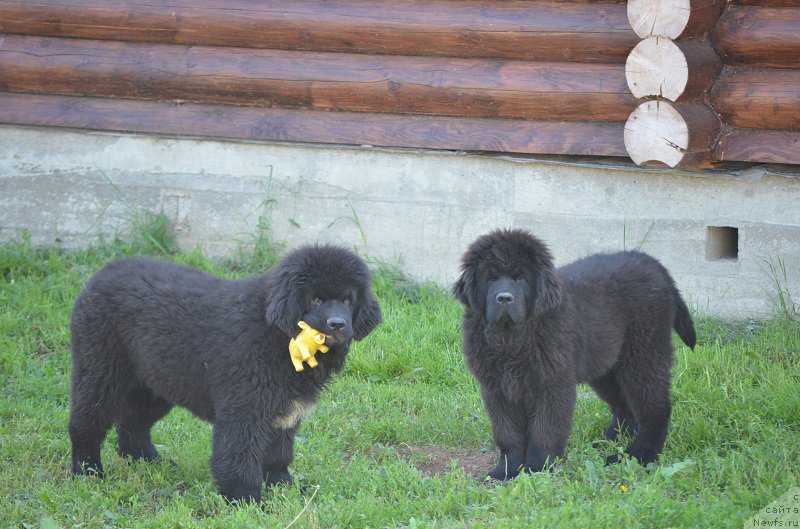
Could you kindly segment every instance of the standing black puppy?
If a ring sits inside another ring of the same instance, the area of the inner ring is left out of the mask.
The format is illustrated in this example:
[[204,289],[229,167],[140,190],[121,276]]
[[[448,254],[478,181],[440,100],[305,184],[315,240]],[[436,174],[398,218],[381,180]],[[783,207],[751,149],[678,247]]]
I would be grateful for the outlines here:
[[468,366],[480,384],[483,400],[491,421],[494,439],[501,451],[500,462],[488,475],[499,480],[514,478],[521,470],[540,471],[557,456],[563,456],[573,420],[577,382],[587,382],[609,405],[613,418],[604,436],[614,440],[620,430],[628,430],[636,437],[626,451],[644,465],[656,459],[664,448],[671,411],[670,374],[673,352],[671,334],[673,327],[685,343],[693,348],[696,340],[692,319],[670,275],[657,260],[638,251],[593,255],[556,270],[545,244],[522,230],[499,230],[478,238],[464,254],[461,273],[452,292],[465,305],[463,350]]
[[[104,475],[99,453],[102,441],[112,424],[117,424],[119,454],[137,459],[153,460],[160,458],[150,438],[150,428],[175,405],[183,406],[201,418],[214,423],[211,471],[220,493],[230,500],[260,500],[262,481],[269,485],[291,482],[288,466],[293,459],[294,438],[303,415],[311,408],[331,375],[342,369],[352,339],[360,340],[381,322],[381,310],[371,291],[370,273],[362,260],[352,252],[335,246],[306,246],[292,252],[266,274],[243,281],[224,280],[187,267],[145,259],[126,260],[109,263],[90,280],[76,302],[71,322],[73,363],[71,411],[69,425],[74,473]],[[295,372],[287,344],[299,331],[300,319],[325,334],[329,352],[317,354],[318,367]]]

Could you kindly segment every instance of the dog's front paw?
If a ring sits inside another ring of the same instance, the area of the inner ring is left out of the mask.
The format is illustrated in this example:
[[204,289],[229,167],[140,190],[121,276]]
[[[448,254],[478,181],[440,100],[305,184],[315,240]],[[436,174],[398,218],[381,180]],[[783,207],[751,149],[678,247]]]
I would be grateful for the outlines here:
[[270,487],[282,485],[293,485],[293,479],[288,470],[283,470],[277,471],[273,470],[268,472],[266,476],[264,481],[266,486]]
[[637,438],[625,452],[634,458],[644,467],[651,463],[657,462],[660,455],[660,448],[646,442],[642,442]]
[[260,503],[262,499],[261,494],[261,484],[247,484],[237,478],[232,478],[218,485],[219,492],[223,496],[225,500],[234,505],[249,503]]
[[96,477],[102,479],[106,476],[102,465],[99,460],[93,461],[88,460],[86,461],[77,461],[73,463],[73,476],[79,476],[84,475]]
[[548,470],[553,471],[553,459],[549,458],[536,458],[531,460],[527,460],[522,466],[522,470],[528,473],[534,473],[548,471]]
[[492,480],[499,481],[505,481],[510,480],[519,475],[521,466],[517,464],[512,464],[512,458],[501,457],[500,461],[496,467],[488,473],[488,477]]

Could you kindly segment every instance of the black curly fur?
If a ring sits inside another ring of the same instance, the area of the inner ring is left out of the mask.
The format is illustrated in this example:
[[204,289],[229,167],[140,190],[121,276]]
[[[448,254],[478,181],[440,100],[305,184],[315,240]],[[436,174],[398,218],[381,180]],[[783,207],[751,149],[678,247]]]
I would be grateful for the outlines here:
[[[211,470],[220,493],[230,500],[260,500],[262,481],[268,485],[292,481],[287,467],[293,460],[294,437],[303,414],[314,403],[332,374],[341,370],[352,339],[360,340],[381,322],[381,310],[371,290],[370,274],[364,262],[352,252],[333,245],[299,247],[264,275],[241,281],[224,280],[191,268],[147,259],[122,260],[108,264],[89,281],[73,308],[71,328],[73,369],[69,428],[74,474],[103,474],[99,448],[109,428],[116,423],[119,454],[137,459],[153,460],[160,458],[150,438],[150,427],[176,405],[185,407],[201,418],[214,423]],[[296,372],[289,358],[288,343],[300,330],[296,323],[302,319],[329,336],[330,352],[317,354],[318,367]],[[337,328],[327,326],[335,318]]]
[[501,451],[500,461],[488,476],[501,480],[513,478],[522,470],[541,471],[558,456],[563,456],[573,420],[577,383],[587,382],[610,406],[613,418],[605,434],[607,439],[615,439],[621,430],[629,430],[635,437],[626,451],[643,464],[656,460],[664,447],[671,412],[670,393],[670,373],[673,352],[671,334],[673,327],[688,346],[695,347],[695,332],[691,316],[667,270],[654,258],[636,251],[593,255],[555,270],[550,253],[543,243],[523,230],[498,230],[478,238],[464,254],[461,273],[453,288],[454,296],[465,305],[463,351],[469,368],[479,382],[484,403],[492,425],[494,439]]

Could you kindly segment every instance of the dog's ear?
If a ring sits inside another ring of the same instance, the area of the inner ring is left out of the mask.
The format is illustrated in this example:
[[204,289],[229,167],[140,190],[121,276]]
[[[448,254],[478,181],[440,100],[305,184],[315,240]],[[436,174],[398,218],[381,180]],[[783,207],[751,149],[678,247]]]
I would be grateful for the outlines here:
[[266,322],[277,327],[285,334],[290,337],[296,336],[299,332],[298,322],[302,319],[305,313],[303,301],[299,295],[301,290],[295,287],[287,277],[283,282],[278,277],[278,281],[269,281],[270,288],[266,291],[267,301],[265,315]]
[[468,311],[476,310],[481,311],[483,310],[481,301],[477,291],[477,285],[475,277],[475,271],[468,267],[464,267],[460,275],[452,287],[452,293],[457,300],[463,304]]
[[466,276],[466,271],[462,271],[462,272],[452,287],[452,293],[456,299],[460,302],[465,306],[469,304],[469,298],[467,292],[469,280]]
[[382,322],[382,315],[379,303],[370,290],[366,290],[362,300],[355,308],[353,319],[353,334],[355,340],[360,341]]
[[549,311],[557,307],[562,302],[562,287],[552,266],[545,266],[540,270],[538,279],[536,285],[536,294],[534,298],[534,314],[539,315]]

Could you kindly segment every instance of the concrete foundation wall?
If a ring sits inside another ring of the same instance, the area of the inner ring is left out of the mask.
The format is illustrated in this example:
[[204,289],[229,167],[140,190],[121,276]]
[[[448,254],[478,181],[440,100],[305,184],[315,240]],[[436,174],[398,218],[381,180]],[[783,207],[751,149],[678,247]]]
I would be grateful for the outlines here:
[[[275,240],[291,247],[310,240],[334,242],[357,248],[364,255],[397,264],[414,277],[448,285],[456,278],[460,254],[475,237],[495,227],[526,227],[549,244],[558,265],[593,252],[638,248],[657,257],[669,268],[690,304],[703,313],[728,318],[772,316],[777,292],[767,262],[784,263],[787,277],[783,285],[797,300],[800,295],[800,179],[766,173],[749,179],[716,173],[691,174],[438,153],[160,138],[0,126],[0,240],[18,239],[23,229],[29,230],[34,244],[79,247],[104,235],[124,234],[139,211],[164,211],[177,230],[179,244],[186,249],[199,245],[210,256],[224,255],[254,240],[260,218],[268,222]],[[726,258],[712,258],[719,236],[736,236]]]

